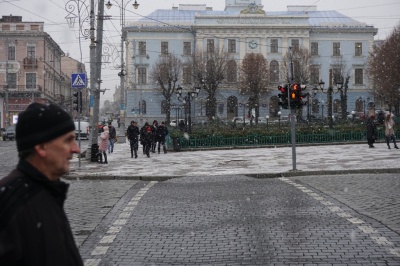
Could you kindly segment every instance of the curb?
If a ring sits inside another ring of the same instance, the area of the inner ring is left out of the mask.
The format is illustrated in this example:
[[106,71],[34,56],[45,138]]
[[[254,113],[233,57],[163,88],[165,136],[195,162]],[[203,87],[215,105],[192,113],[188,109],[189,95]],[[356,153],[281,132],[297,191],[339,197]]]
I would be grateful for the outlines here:
[[[300,170],[285,172],[271,173],[249,174],[239,174],[250,177],[262,179],[265,178],[272,178],[304,176],[335,175],[360,174],[383,174],[400,173],[400,168],[395,168],[381,169],[365,169],[343,170],[319,171],[298,171]],[[181,178],[186,176],[129,176],[107,175],[83,176],[75,176],[72,174],[63,177],[64,179],[71,180],[128,180],[151,181],[165,181],[176,178]]]

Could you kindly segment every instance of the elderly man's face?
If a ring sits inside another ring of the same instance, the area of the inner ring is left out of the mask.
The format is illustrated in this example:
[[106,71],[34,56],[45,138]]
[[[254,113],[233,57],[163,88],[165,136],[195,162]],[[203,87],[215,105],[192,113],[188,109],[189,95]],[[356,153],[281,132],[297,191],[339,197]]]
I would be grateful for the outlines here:
[[69,172],[70,168],[70,161],[74,153],[79,153],[80,151],[79,147],[75,139],[75,134],[73,130],[44,144],[44,148],[45,152],[44,160],[48,171],[47,175],[50,180],[57,180],[63,175]]

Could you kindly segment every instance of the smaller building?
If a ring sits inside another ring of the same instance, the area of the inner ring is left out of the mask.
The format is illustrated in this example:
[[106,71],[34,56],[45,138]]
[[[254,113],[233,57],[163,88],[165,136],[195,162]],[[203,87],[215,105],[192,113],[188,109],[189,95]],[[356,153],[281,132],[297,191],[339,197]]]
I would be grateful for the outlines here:
[[61,69],[61,59],[64,54],[59,45],[44,30],[44,22],[24,22],[21,16],[3,16],[0,20],[0,99],[1,103],[0,110],[0,123],[1,127],[17,123],[18,114],[22,111],[32,102],[54,102],[59,103],[62,107],[69,95],[65,92],[65,76],[63,76]]

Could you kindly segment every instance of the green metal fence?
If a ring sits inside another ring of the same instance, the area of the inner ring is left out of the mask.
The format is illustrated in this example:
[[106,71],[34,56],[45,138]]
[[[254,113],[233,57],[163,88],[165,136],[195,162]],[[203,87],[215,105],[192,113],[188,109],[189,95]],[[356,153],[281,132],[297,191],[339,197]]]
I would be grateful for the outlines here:
[[[267,135],[253,134],[245,136],[233,136],[231,137],[215,136],[204,138],[187,138],[181,137],[177,138],[173,141],[169,139],[168,144],[176,150],[188,148],[201,148],[224,147],[258,146],[283,145],[291,144],[291,136],[289,132],[285,134],[277,135]],[[357,132],[334,132],[305,134],[297,133],[296,136],[296,143],[301,144],[306,144],[329,143],[336,142],[338,143],[343,142],[366,141],[366,131],[359,131]],[[378,131],[378,139],[384,139],[384,131]],[[396,135],[400,135],[398,131]]]

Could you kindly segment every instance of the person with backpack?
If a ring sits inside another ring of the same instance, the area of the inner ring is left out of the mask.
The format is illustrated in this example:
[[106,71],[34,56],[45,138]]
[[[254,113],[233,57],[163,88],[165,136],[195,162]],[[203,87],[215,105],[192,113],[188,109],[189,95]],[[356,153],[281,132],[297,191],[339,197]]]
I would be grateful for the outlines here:
[[165,142],[166,137],[168,134],[168,130],[166,126],[164,121],[163,121],[160,126],[158,126],[156,135],[158,140],[158,154],[160,154],[160,146],[162,145],[164,153],[164,154],[167,153]]
[[109,136],[108,146],[107,144],[108,153],[113,153],[115,140],[116,138],[116,131],[115,127],[113,127],[111,122],[109,120],[108,124]]
[[140,133],[141,133],[140,138],[142,144],[144,148],[144,153],[148,156],[146,157],[150,157],[150,151],[153,139],[153,134],[151,126],[146,122]]
[[135,160],[138,156],[137,154],[138,148],[138,144],[140,133],[138,126],[137,128],[137,124],[135,121],[131,121],[131,125],[128,127],[127,132],[127,137],[130,143],[131,155],[131,157],[132,159],[134,154],[135,156]]

